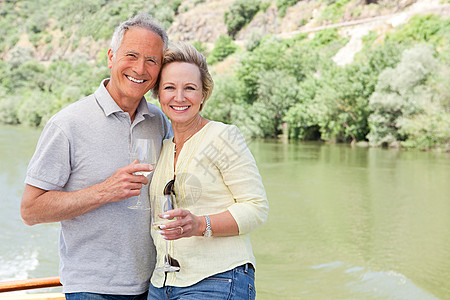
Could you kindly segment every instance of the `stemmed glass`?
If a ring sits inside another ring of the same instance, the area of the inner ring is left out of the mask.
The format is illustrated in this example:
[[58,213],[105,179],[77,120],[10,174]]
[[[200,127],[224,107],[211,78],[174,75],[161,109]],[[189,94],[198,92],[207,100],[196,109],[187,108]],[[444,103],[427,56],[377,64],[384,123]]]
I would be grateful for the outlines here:
[[[175,208],[176,200],[173,194],[168,195],[161,196],[154,196],[152,206],[152,225],[156,231],[162,230],[160,226],[171,221],[172,220],[160,218],[158,215],[160,214],[164,215],[166,212]],[[165,261],[164,266],[156,268],[155,267],[155,271],[172,272],[179,271],[180,269],[178,262],[174,259],[169,256],[168,249],[169,245],[167,240],[165,240],[166,251],[165,256]]]
[[[155,169],[157,159],[157,155],[156,148],[154,141],[150,139],[136,139],[132,145],[130,152],[130,163],[133,163],[136,159],[142,164],[151,164]],[[129,209],[150,210],[149,205],[143,204],[141,201],[141,195],[139,195],[138,200],[136,204],[128,207]],[[135,172],[134,175],[141,175],[148,176],[154,171],[143,171],[139,172]]]

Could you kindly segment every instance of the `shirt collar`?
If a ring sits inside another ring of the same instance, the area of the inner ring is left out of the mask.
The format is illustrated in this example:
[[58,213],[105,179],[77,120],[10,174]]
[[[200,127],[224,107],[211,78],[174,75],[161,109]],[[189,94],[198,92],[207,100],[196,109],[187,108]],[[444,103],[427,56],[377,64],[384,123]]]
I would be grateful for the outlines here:
[[[100,84],[99,88],[95,91],[94,95],[99,105],[104,112],[107,117],[114,113],[119,112],[124,112],[117,104],[111,96],[106,88],[107,83],[109,82],[109,78],[103,80]],[[151,117],[156,116],[150,112],[145,97],[142,98],[138,106],[135,118],[136,122],[137,121],[145,118],[145,114]]]

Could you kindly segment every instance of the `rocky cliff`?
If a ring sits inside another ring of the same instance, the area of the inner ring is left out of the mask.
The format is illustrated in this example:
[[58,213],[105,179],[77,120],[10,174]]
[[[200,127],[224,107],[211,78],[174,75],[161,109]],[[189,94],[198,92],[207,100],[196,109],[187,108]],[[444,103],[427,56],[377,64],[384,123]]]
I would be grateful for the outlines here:
[[[242,29],[236,36],[236,40],[246,40],[253,34],[276,34],[285,37],[303,31],[312,31],[336,24],[358,21],[354,26],[373,21],[372,18],[381,17],[385,19],[391,15],[396,21],[386,21],[395,26],[407,20],[406,15],[426,12],[448,14],[449,10],[447,5],[438,0],[382,0],[376,1],[360,0],[351,2],[346,7],[341,17],[335,21],[326,18],[323,13],[326,8],[324,1],[316,0],[304,0],[287,9],[285,16],[281,18],[274,2],[264,11],[260,11],[247,26]],[[234,0],[208,0],[204,2],[194,5],[194,1],[185,1],[182,6],[188,11],[178,14],[168,31],[172,40],[191,41],[214,42],[219,35],[228,33],[224,20],[224,14]]]
[[[282,18],[276,6],[276,1],[265,0],[266,6],[255,15],[250,23],[243,28],[236,34],[235,39],[238,44],[243,44],[254,36],[263,36],[269,34],[277,35],[282,38],[291,37],[301,32],[312,32],[330,27],[341,27],[340,33],[350,39],[349,44],[336,56],[336,62],[344,64],[352,60],[353,54],[361,48],[361,38],[371,30],[376,30],[380,35],[400,24],[407,22],[412,15],[419,13],[435,13],[445,15],[450,15],[450,4],[440,0],[356,0],[348,2],[334,19],[330,19],[328,12],[330,6],[325,5],[325,0],[303,0],[288,8]],[[168,30],[171,41],[202,41],[211,49],[214,42],[220,35],[227,34],[227,27],[224,20],[224,15],[235,0],[185,0],[181,4]],[[47,42],[43,39],[36,43],[31,43],[29,33],[23,31],[16,45],[10,49],[6,48],[0,55],[2,59],[9,60],[11,51],[18,48],[30,49],[34,58],[42,62],[48,62],[68,57],[94,61],[99,54],[109,47],[109,40],[95,40],[89,35],[76,39],[73,34],[56,29],[48,31],[52,42]],[[57,20],[49,19],[47,28],[58,28]],[[73,33],[78,29],[74,26]]]

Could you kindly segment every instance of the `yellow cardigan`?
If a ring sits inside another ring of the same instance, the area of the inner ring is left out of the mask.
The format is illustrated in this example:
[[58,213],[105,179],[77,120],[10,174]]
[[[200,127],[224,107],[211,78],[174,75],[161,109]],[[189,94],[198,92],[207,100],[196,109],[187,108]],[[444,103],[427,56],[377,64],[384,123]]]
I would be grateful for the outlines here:
[[[249,236],[250,232],[266,221],[268,214],[268,203],[264,187],[255,161],[245,142],[244,137],[236,126],[211,121],[185,143],[179,155],[175,170],[175,190],[178,206],[189,210],[197,216],[220,213],[227,210],[231,213],[239,227],[239,235],[227,237],[197,237],[184,238],[170,242],[169,254],[180,263],[181,271],[168,273],[166,285],[182,287],[192,285],[212,275],[220,273],[246,263],[256,264]],[[150,186],[150,200],[156,195],[162,195],[164,187],[168,181],[174,178],[173,166],[174,162],[174,144],[171,138],[164,141],[160,156]],[[152,227],[152,235],[157,251],[156,267],[163,266],[165,251],[165,241]],[[157,287],[162,287],[164,280],[164,272],[154,271],[151,280],[152,284]]]

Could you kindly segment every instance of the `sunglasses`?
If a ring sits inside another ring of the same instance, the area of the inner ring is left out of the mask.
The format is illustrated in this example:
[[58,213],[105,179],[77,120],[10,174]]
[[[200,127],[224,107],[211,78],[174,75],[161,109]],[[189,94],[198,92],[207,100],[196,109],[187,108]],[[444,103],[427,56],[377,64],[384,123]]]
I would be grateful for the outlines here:
[[178,267],[179,269],[174,272],[179,272],[181,267],[180,266],[179,262],[175,259],[173,258],[169,255],[165,256],[165,257],[164,261],[167,262],[167,259],[168,257],[169,265],[174,267]]
[[174,189],[174,187],[175,179],[173,179],[169,181],[164,188],[164,195],[172,195],[176,196]]
[[[174,191],[174,187],[175,179],[173,179],[169,181],[164,188],[164,195],[171,195],[176,196],[175,192]],[[169,264],[172,266],[180,268],[180,265],[178,261],[170,256],[168,253],[165,257],[165,261],[166,263],[168,259]],[[176,271],[174,272],[179,272],[179,269]]]

